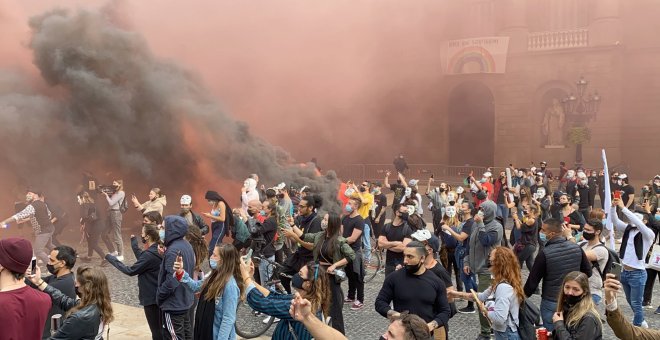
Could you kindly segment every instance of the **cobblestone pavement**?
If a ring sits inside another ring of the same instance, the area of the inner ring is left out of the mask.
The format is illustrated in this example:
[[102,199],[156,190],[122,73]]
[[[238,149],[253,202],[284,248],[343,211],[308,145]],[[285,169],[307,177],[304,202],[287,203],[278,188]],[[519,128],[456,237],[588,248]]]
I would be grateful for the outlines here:
[[[378,274],[375,279],[365,285],[365,307],[359,311],[351,311],[348,304],[344,306],[344,316],[348,339],[376,339],[387,329],[388,321],[374,310],[374,302],[384,278],[384,274]],[[110,281],[112,298],[113,302],[134,306],[138,306],[137,293],[137,277],[127,277],[112,267],[105,267],[104,270]],[[459,314],[452,318],[449,323],[449,333],[450,339],[474,339],[478,336],[479,326],[477,314]],[[651,328],[660,329],[660,316],[653,313],[660,302],[660,284],[656,284],[654,290],[655,302],[652,309],[644,309],[646,320]],[[627,316],[632,320],[632,313],[622,293],[619,297],[619,305]],[[608,326],[604,323],[604,339],[616,339]],[[135,261],[133,253],[125,254],[125,263],[131,263]],[[541,298],[536,294],[531,300],[539,306]],[[464,307],[466,303],[458,301],[456,305],[460,308]],[[523,272],[524,279],[528,276],[525,268]],[[344,290],[348,288],[345,283]]]

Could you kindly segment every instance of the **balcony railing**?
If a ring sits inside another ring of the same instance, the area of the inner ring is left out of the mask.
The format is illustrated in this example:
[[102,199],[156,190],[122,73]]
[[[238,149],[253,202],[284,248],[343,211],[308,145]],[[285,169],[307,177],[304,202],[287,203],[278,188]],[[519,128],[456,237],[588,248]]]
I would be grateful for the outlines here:
[[579,28],[581,29],[565,30],[559,31],[537,32],[530,33],[528,37],[528,51],[538,51],[584,47],[588,46],[588,39],[589,37],[587,28]]

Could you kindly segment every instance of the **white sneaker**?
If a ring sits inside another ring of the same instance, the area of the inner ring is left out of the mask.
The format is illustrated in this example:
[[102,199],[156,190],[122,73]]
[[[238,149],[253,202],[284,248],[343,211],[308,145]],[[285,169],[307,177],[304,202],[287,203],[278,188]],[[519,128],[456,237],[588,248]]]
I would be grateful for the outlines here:
[[111,253],[113,256],[117,257],[119,255],[117,251],[115,251]]
[[645,320],[641,323],[640,327],[645,328],[643,329],[647,329],[649,328],[648,324],[646,320]]
[[121,261],[122,262],[124,261],[124,257],[121,255],[117,256],[116,255],[117,260]]
[[[263,320],[263,324],[267,324],[269,323],[271,318],[273,317],[271,316],[269,316]],[[280,321],[280,319],[279,318],[275,318],[273,322],[275,323]]]

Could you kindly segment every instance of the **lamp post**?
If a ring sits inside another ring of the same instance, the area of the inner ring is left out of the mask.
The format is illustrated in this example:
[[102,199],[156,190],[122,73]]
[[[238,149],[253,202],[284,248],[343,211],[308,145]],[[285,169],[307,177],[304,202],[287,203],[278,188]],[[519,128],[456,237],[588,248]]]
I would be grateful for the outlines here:
[[576,167],[582,167],[582,145],[590,139],[590,132],[586,125],[587,123],[596,118],[602,98],[597,91],[587,94],[587,89],[589,82],[582,77],[576,83],[576,96],[572,92],[566,97],[562,99],[562,104],[567,122],[571,122],[572,126],[569,137],[576,146]]

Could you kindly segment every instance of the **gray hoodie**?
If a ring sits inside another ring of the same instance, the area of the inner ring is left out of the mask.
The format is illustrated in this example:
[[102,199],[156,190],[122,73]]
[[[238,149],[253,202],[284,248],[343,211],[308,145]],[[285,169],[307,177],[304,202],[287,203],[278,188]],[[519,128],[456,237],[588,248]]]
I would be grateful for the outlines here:
[[497,206],[493,201],[488,200],[480,204],[480,207],[483,212],[483,222],[474,223],[470,237],[469,246],[469,254],[464,257],[464,266],[469,266],[472,273],[481,274],[489,274],[489,269],[486,265],[490,252],[493,248],[501,245],[503,234],[503,230],[502,226],[495,218]]

